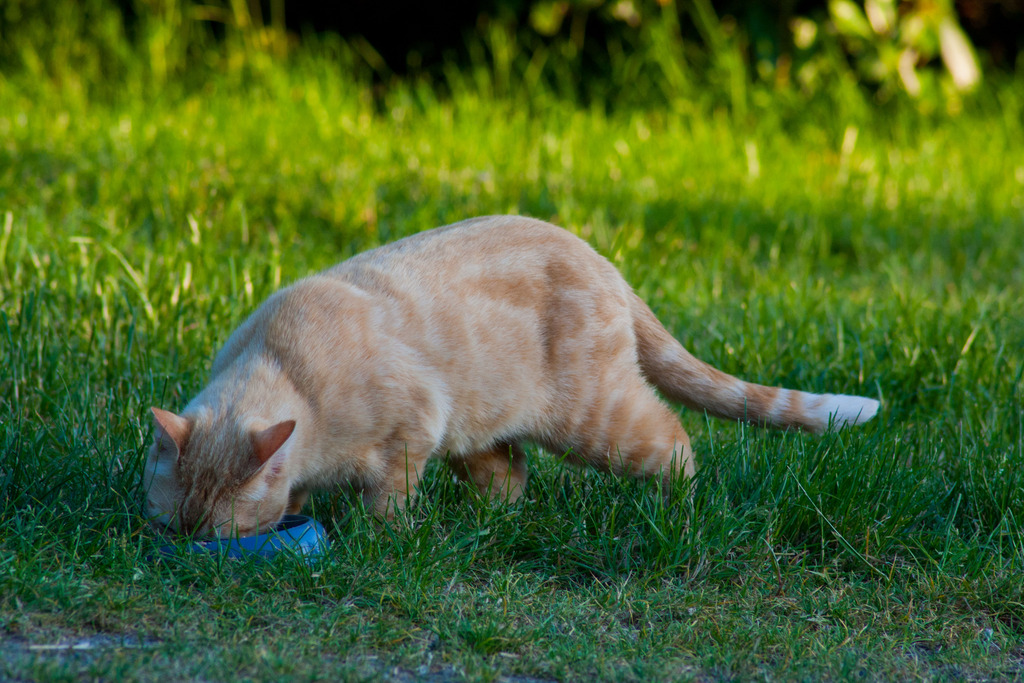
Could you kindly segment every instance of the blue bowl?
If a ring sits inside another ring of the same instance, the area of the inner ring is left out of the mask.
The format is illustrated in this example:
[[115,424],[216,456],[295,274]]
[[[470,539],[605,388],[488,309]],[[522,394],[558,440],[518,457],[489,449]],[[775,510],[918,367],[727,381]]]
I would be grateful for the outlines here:
[[166,545],[160,548],[160,554],[167,556],[178,555],[193,552],[216,554],[235,559],[252,558],[268,559],[283,553],[291,553],[305,557],[309,562],[328,551],[330,543],[325,530],[321,524],[312,518],[301,515],[285,515],[275,526],[266,533],[248,537],[220,539],[193,542],[185,546],[179,545]]

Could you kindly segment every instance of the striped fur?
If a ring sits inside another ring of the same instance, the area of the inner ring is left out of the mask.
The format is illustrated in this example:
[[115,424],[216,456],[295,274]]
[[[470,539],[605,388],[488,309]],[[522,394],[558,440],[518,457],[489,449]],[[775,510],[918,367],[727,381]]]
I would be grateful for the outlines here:
[[514,499],[522,494],[527,480],[522,441],[534,442],[583,464],[641,478],[695,470],[688,437],[673,410],[660,399],[651,385],[673,400],[720,417],[815,432],[869,420],[878,410],[878,401],[853,396],[819,395],[746,383],[693,358],[663,327],[609,262],[573,234],[544,222],[518,217],[485,217],[431,230],[366,253],[298,282],[271,297],[232,334],[214,363],[211,382],[179,415],[154,408],[155,440],[146,465],[147,511],[155,522],[180,531],[219,535],[256,533],[301,507],[311,489],[345,484],[359,488],[379,514],[387,515],[403,505],[430,457],[446,457],[455,473],[491,495]]

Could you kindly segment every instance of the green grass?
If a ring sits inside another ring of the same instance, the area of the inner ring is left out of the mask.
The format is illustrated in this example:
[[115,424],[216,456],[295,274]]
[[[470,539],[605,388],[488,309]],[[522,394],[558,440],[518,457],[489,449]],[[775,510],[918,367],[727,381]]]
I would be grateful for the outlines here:
[[[242,74],[227,72],[142,87],[75,87],[97,74],[40,78],[19,70],[0,79],[0,679],[274,680],[434,676],[431,680],[908,679],[1018,678],[1024,674],[1024,417],[1024,128],[1019,83],[995,84],[960,118],[923,117],[904,107],[868,115],[813,106],[800,117],[733,116],[709,106],[595,109],[543,90],[486,97],[488,73],[451,81],[445,97],[431,83],[398,83],[380,91],[310,49]],[[436,467],[413,508],[391,528],[374,527],[343,493],[322,492],[308,510],[328,526],[335,550],[322,564],[147,560],[159,541],[140,518],[139,472],[150,435],[149,405],[179,408],[203,385],[214,352],[240,320],[279,285],[394,238],[467,217],[507,211],[553,220],[583,236],[616,263],[673,332],[699,356],[747,379],[811,390],[859,393],[884,400],[881,416],[865,428],[823,437],[763,432],[682,413],[700,462],[693,496],[664,497],[639,484],[568,468],[534,450],[528,496],[516,506],[483,505]],[[92,649],[46,649],[85,639]]]

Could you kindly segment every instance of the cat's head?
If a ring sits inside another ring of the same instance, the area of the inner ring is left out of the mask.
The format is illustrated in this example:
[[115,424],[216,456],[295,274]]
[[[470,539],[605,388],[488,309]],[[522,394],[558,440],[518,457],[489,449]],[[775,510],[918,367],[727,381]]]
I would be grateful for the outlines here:
[[145,509],[148,518],[156,527],[199,537],[248,536],[263,532],[280,520],[288,504],[290,483],[285,471],[289,438],[295,429],[295,420],[288,420],[269,425],[259,424],[240,424],[235,420],[216,418],[206,410],[183,416],[153,407],[155,434],[144,471]]

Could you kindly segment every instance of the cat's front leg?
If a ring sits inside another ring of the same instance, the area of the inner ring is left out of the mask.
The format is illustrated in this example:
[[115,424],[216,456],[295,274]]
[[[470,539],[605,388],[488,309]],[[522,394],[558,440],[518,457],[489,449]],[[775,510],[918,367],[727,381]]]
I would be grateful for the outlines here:
[[289,495],[289,501],[284,514],[294,515],[300,513],[305,504],[308,500],[310,494],[308,490],[302,489],[292,489]]
[[524,494],[528,476],[525,452],[519,444],[499,443],[486,450],[462,456],[449,456],[448,465],[456,476],[463,481],[472,482],[481,494],[495,500],[514,502]]
[[429,457],[430,451],[412,452],[404,448],[401,453],[387,459],[387,464],[385,469],[373,484],[364,486],[362,494],[365,507],[373,512],[377,517],[390,520],[403,510],[408,500],[414,493]]

